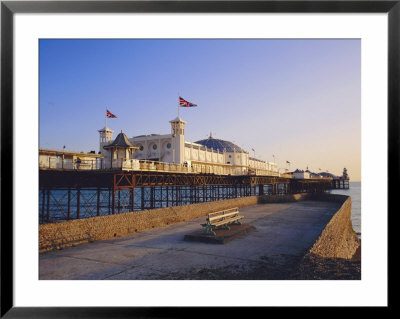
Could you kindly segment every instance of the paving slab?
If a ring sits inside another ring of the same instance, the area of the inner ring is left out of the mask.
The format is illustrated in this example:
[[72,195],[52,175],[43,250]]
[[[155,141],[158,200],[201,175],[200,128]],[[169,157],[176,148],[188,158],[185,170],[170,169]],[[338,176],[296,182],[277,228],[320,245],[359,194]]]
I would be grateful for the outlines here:
[[195,279],[286,279],[292,267],[311,247],[339,207],[338,203],[317,201],[300,201],[291,203],[277,203],[256,205],[240,209],[240,215],[244,215],[243,222],[254,226],[255,230],[243,236],[221,245],[199,242],[189,242],[184,240],[184,236],[201,229],[201,224],[205,222],[205,217],[175,224],[160,228],[134,233],[124,237],[84,244],[66,249],[39,254],[39,279],[95,279],[124,280]]
[[228,242],[243,236],[252,231],[255,230],[254,226],[247,224],[242,224],[236,225],[229,225],[229,229],[213,229],[214,235],[208,234],[210,233],[205,233],[204,229],[198,230],[185,235],[184,238],[185,241],[190,241],[210,243],[219,244],[225,244]]

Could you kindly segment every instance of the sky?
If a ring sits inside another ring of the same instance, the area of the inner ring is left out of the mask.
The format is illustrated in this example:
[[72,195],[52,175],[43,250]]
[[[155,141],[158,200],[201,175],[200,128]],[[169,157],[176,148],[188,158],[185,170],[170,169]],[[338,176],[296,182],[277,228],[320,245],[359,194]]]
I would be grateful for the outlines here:
[[361,181],[361,41],[356,39],[192,39],[142,39],[113,39],[95,40],[41,39],[39,45],[39,144],[41,148],[62,149],[81,152],[99,151],[99,130],[105,126],[106,108],[118,117],[107,121],[107,126],[114,130],[114,138],[121,130],[129,137],[146,134],[170,134],[170,121],[178,115],[178,95],[199,106],[179,109],[180,115],[186,122],[185,141],[194,142],[208,137],[211,131],[214,138],[230,141],[249,151],[250,155],[266,161],[277,162],[281,173],[286,169],[309,169],[314,172],[327,171],[340,176],[345,166],[352,181]]

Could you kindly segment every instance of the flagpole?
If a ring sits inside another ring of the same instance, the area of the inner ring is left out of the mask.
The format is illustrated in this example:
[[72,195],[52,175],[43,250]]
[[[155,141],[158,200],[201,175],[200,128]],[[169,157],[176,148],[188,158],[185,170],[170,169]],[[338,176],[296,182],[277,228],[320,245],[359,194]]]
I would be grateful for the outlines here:
[[178,91],[178,120],[180,116],[180,107],[179,98],[180,96]]
[[107,127],[107,110],[106,108],[105,119],[105,130]]

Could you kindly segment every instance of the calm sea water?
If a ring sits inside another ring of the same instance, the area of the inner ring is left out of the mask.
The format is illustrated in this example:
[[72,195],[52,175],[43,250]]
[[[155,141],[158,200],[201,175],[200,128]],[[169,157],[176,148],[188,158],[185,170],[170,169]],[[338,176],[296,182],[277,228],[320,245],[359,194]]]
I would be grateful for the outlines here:
[[361,182],[350,182],[350,189],[346,190],[340,189],[342,190],[331,190],[330,193],[335,194],[341,194],[349,196],[352,198],[352,211],[351,218],[354,231],[356,232],[359,238],[361,238]]

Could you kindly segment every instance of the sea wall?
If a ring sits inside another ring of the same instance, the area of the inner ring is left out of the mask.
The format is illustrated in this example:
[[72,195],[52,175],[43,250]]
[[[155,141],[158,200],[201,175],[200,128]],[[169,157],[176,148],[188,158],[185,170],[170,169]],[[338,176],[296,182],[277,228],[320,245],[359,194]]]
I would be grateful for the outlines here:
[[258,199],[258,203],[261,204],[268,203],[289,202],[293,202],[301,200],[305,200],[310,198],[311,194],[303,193],[301,194],[297,194],[277,195],[267,195],[259,196]]
[[123,236],[127,234],[177,223],[205,216],[209,213],[226,209],[237,207],[243,207],[257,204],[260,199],[256,196],[247,197],[225,200],[173,207],[163,208],[126,213],[74,220],[64,222],[44,224],[39,226],[39,252],[42,252],[74,246],[79,244]]
[[306,257],[315,256],[322,258],[341,258],[348,259],[352,258],[360,245],[360,240],[352,228],[351,217],[351,212],[352,204],[351,197],[343,195],[329,194],[322,193],[324,194],[312,194],[309,199],[337,202],[343,204],[331,219],[322,232],[308,253]]

